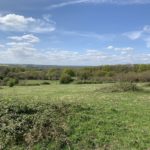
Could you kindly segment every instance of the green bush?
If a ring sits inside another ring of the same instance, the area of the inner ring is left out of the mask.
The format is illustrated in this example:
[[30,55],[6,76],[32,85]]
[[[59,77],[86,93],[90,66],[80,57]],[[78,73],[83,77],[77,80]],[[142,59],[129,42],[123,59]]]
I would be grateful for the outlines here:
[[50,83],[45,81],[40,84],[44,85],[50,85]]
[[10,87],[14,87],[12,86],[19,84],[19,80],[16,78],[12,78],[6,77],[2,80],[0,80],[0,85],[2,86],[6,86],[6,85]]
[[16,78],[14,78],[13,81],[15,85],[18,84],[19,84],[19,80]]
[[60,79],[60,83],[63,84],[67,84],[72,82],[73,80],[70,75],[66,74],[63,74]]
[[129,91],[133,92],[141,90],[135,83],[129,82],[118,82],[120,83],[116,83],[110,86],[102,88],[101,90],[100,88],[100,91],[105,92],[131,92]]
[[65,149],[68,145],[69,141],[67,136],[69,133],[69,128],[66,119],[67,114],[68,116],[69,108],[73,109],[71,108],[74,107],[68,104],[57,104],[59,105],[52,104],[46,103],[48,104],[42,104],[42,103],[34,105],[28,105],[14,101],[13,102],[6,105],[5,106],[5,102],[3,102],[0,107],[1,122],[0,127],[0,149],[19,149],[17,148],[12,148],[14,145],[14,147],[21,146],[23,150],[24,149],[34,149],[34,147],[37,143],[42,145],[41,143],[44,143],[45,145],[52,144],[50,145],[56,144],[54,145],[58,147],[57,149]]
[[38,83],[21,83],[20,86],[40,86],[40,84]]
[[150,83],[147,83],[143,86],[150,87]]
[[7,84],[9,87],[13,87],[15,84],[13,80],[9,80]]
[[117,83],[114,87],[114,92],[115,90],[118,91],[122,92],[133,91],[138,91],[139,89],[135,83],[129,82],[119,82],[121,83]]

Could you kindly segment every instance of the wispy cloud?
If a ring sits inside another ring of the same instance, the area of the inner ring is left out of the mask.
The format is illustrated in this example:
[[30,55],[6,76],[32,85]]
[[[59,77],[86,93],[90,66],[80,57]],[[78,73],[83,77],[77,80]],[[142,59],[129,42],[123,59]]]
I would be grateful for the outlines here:
[[150,49],[150,25],[145,25],[141,30],[133,31],[124,33],[122,34],[132,40],[138,40],[139,39],[145,42],[148,49],[149,47]]
[[143,31],[134,31],[132,32],[128,32],[123,34],[123,35],[128,37],[129,39],[134,40],[139,39],[142,35]]
[[90,32],[86,32],[72,31],[60,31],[60,33],[67,35],[77,36],[81,37],[94,38],[98,39],[99,40],[103,38],[104,36],[96,33]]
[[50,9],[52,9],[64,7],[69,5],[73,5],[83,3],[85,3],[89,0],[74,0],[72,1],[68,1],[60,3],[54,4],[48,7]]
[[122,0],[69,0],[71,1],[66,1],[59,3],[54,4],[49,6],[48,8],[51,9],[59,8],[64,7],[70,5],[72,5],[83,4],[81,3],[86,4],[90,3],[93,4],[113,4],[122,5],[126,5],[141,4],[150,4],[150,1],[148,0],[124,0],[126,1]]
[[86,39],[86,38],[89,39],[94,39],[100,41],[111,41],[116,38],[117,35],[115,34],[100,34],[93,32],[87,32],[75,31],[71,30],[73,31],[65,30],[57,30],[58,33],[63,35],[70,36],[80,37]]

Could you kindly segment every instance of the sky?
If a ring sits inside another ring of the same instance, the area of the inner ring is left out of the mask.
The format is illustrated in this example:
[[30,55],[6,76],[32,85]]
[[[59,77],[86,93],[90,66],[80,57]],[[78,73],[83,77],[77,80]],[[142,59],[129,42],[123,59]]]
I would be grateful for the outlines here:
[[150,63],[150,0],[72,0],[32,0],[28,1],[22,0],[0,0],[0,63],[5,64],[29,64],[52,65],[60,65],[91,66],[121,64],[137,64],[141,63],[145,64]]

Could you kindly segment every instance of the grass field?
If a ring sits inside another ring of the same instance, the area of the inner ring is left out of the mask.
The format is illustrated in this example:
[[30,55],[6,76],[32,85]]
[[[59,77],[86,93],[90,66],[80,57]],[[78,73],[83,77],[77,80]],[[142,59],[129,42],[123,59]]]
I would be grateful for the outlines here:
[[109,88],[110,84],[103,84],[77,85],[73,84],[65,85],[61,85],[57,83],[53,83],[49,85],[31,86],[16,86],[12,88],[7,87],[3,87],[0,90],[0,100],[1,104],[0,108],[0,149],[34,149],[40,150],[53,149],[89,150],[95,149],[98,150],[149,150],[150,148],[150,87],[140,84],[138,85],[144,89],[142,91],[134,92],[105,92],[100,90],[105,87]]

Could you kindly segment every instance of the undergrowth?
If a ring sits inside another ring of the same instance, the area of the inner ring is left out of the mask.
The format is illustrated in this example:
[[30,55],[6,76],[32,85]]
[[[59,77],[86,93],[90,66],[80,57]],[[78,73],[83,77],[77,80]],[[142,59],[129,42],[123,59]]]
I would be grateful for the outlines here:
[[1,102],[0,111],[0,149],[8,149],[11,147],[21,146],[22,147],[31,149],[38,144],[42,143],[43,146],[49,144],[54,145],[56,149],[62,149],[66,147],[69,147],[69,141],[67,137],[69,133],[69,128],[65,119],[69,110],[69,104],[61,104],[57,105],[53,104],[49,104],[39,103],[34,105],[32,104],[29,105],[17,102],[9,103],[6,104],[5,102]]
[[101,88],[102,89],[98,89],[95,91],[109,92],[134,92],[143,90],[139,87],[138,87],[136,83],[128,82],[118,82],[120,83],[115,83],[109,86]]

